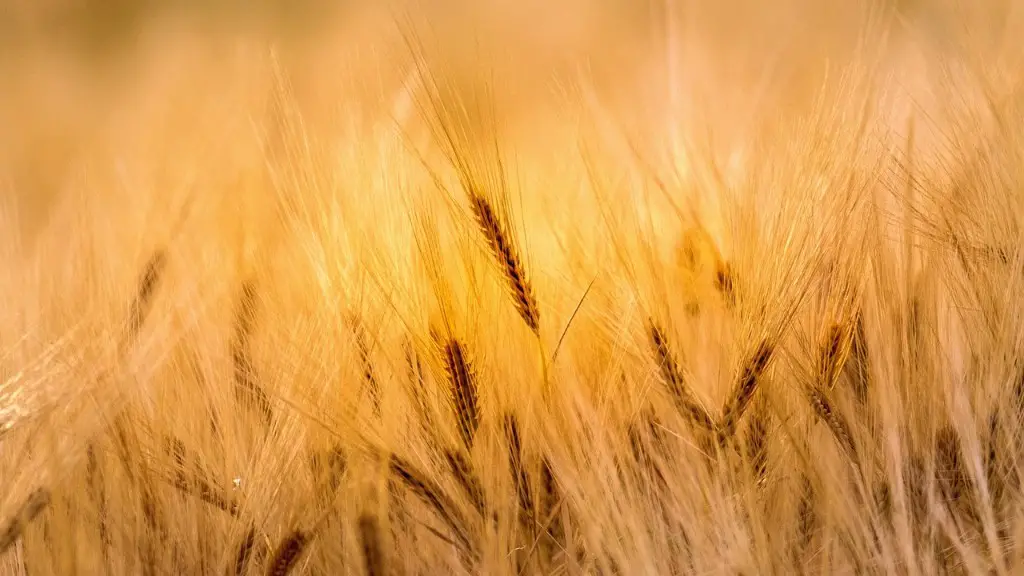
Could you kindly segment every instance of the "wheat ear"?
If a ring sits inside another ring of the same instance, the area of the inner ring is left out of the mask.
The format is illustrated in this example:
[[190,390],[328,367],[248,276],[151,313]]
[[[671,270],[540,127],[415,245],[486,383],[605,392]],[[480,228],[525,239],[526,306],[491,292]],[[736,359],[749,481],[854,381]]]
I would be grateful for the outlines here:
[[535,334],[539,334],[539,311],[532,287],[515,246],[507,232],[504,224],[488,200],[481,193],[471,191],[469,195],[470,205],[478,226],[487,241],[493,255],[501,267],[512,294],[518,312],[525,323]]
[[714,429],[714,424],[710,415],[696,400],[686,387],[683,373],[671,350],[665,333],[662,329],[653,319],[649,319],[648,331],[651,347],[656,361],[660,368],[662,378],[677,408],[693,422],[703,429],[709,431]]
[[301,530],[294,530],[283,539],[275,549],[270,561],[266,572],[266,576],[287,576],[295,567],[311,540],[311,534]]
[[442,353],[445,372],[451,386],[452,396],[455,407],[455,413],[463,445],[467,451],[471,449],[479,426],[478,395],[476,380],[464,346],[458,339],[451,337],[442,346]]
[[724,445],[732,436],[735,432],[737,424],[742,417],[757,390],[764,372],[768,366],[773,356],[774,348],[768,341],[762,341],[741,369],[736,386],[724,408],[718,436],[720,445]]
[[137,338],[152,306],[152,301],[166,266],[167,260],[166,253],[162,250],[158,250],[150,258],[146,264],[139,282],[135,297],[132,303],[125,329],[125,338],[123,345],[128,346],[133,344]]
[[21,537],[26,526],[30,523],[49,506],[51,498],[50,492],[45,489],[38,489],[32,492],[19,509],[0,531],[0,557]]
[[379,525],[376,516],[369,514],[364,514],[359,517],[357,525],[360,539],[362,545],[364,565],[367,576],[385,576],[386,571],[384,550],[381,545]]
[[241,295],[236,313],[233,337],[231,343],[231,352],[233,361],[236,397],[244,405],[257,411],[261,416],[265,425],[269,426],[273,420],[273,411],[266,392],[256,377],[250,350],[250,338],[254,326],[257,301],[255,285],[251,282],[245,282],[242,287]]
[[445,523],[453,533],[458,542],[463,548],[463,552],[472,554],[474,550],[466,524],[459,516],[455,505],[437,484],[433,482],[409,463],[396,455],[392,455],[389,460],[389,468],[392,474],[424,502],[432,508],[435,512]]

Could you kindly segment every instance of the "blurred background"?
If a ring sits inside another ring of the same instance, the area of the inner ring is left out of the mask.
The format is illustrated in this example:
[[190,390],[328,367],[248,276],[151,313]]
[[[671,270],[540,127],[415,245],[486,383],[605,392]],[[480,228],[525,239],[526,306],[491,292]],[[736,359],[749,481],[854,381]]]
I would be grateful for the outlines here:
[[[54,199],[89,179],[89,165],[149,165],[171,171],[187,169],[189,156],[214,147],[231,148],[239,135],[265,124],[278,77],[286,76],[294,103],[306,120],[304,129],[330,138],[355,137],[362,126],[388,121],[416,122],[407,92],[411,70],[407,37],[414,36],[456,83],[490,86],[502,120],[523,151],[534,150],[540,162],[552,134],[577,127],[580,108],[604,117],[645,145],[664,149],[674,137],[710,139],[725,152],[750,139],[755,125],[806,112],[822,84],[854,61],[881,72],[894,89],[879,94],[914,93],[917,107],[927,102],[927,69],[940,53],[959,59],[965,41],[990,65],[1011,47],[1019,10],[1011,1],[965,5],[935,1],[848,2],[835,0],[725,1],[619,0],[437,0],[370,2],[315,0],[200,1],[196,0],[3,0],[0,23],[0,188],[28,232],[42,221]],[[167,180],[156,174],[153,186]]]

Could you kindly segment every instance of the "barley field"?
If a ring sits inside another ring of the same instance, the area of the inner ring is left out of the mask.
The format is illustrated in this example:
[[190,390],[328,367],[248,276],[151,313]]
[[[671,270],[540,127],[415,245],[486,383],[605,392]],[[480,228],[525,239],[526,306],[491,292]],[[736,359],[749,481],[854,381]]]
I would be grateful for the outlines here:
[[529,575],[1024,574],[1024,43],[1024,5],[1007,0],[776,0],[563,0],[459,0],[366,2],[2,0],[0,16],[0,568],[3,574]]

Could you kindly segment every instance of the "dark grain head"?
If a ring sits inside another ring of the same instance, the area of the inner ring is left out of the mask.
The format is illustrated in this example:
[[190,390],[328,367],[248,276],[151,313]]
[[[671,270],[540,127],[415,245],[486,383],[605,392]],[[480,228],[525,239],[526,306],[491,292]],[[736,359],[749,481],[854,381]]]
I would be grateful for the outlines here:
[[767,341],[762,340],[741,369],[736,386],[725,406],[719,432],[719,443],[724,444],[735,432],[737,424],[744,414],[755,394],[764,372],[773,357],[774,347]]
[[382,546],[379,524],[377,517],[371,514],[363,514],[358,519],[357,526],[363,554],[364,565],[367,576],[386,576],[386,570],[384,550]]
[[481,194],[470,191],[470,205],[478,226],[485,238],[506,279],[519,314],[531,331],[539,334],[539,308],[520,256],[503,222],[488,200]]
[[449,338],[443,346],[442,352],[443,356],[445,371],[451,387],[451,392],[455,407],[455,414],[464,447],[468,450],[472,447],[476,433],[479,427],[478,393],[475,377],[464,346],[458,339]]
[[301,530],[294,530],[282,539],[274,551],[270,559],[267,570],[267,576],[286,576],[292,572],[301,558],[311,539],[311,534]]

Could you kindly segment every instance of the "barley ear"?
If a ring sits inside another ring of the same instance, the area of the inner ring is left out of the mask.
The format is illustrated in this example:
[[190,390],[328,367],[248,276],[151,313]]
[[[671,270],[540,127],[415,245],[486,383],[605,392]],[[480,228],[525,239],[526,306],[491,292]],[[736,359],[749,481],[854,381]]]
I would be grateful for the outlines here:
[[128,320],[125,327],[125,336],[122,346],[130,346],[135,342],[149,313],[152,306],[152,301],[161,278],[165,270],[167,260],[166,253],[162,250],[157,250],[147,262],[139,282],[135,297],[131,305]]
[[362,546],[364,565],[367,576],[385,576],[386,572],[384,549],[381,544],[379,525],[377,518],[370,514],[362,514],[358,520],[358,529],[360,541]]
[[268,565],[266,576],[286,576],[292,572],[311,540],[311,535],[301,530],[294,530],[285,537],[276,547]]
[[524,322],[534,333],[539,335],[539,322],[540,314],[533,290],[519,254],[504,224],[490,202],[480,192],[471,190],[469,194],[470,206],[480,230],[487,242],[494,257],[501,268],[512,294],[516,308]]
[[29,495],[27,499],[0,531],[0,555],[4,554],[22,535],[25,528],[49,506],[51,498],[50,492],[45,489],[37,489]]
[[723,410],[723,414],[718,434],[719,444],[724,445],[732,436],[735,432],[737,424],[744,414],[758,388],[762,377],[772,358],[774,351],[773,345],[766,341],[762,341],[741,369],[736,385]]
[[659,366],[663,380],[678,410],[684,414],[689,420],[704,430],[709,431],[714,429],[713,420],[706,410],[697,402],[686,386],[683,373],[671,350],[665,333],[653,319],[648,320],[648,330],[650,343],[655,360]]
[[468,451],[472,448],[475,436],[479,426],[478,394],[476,380],[465,349],[461,342],[455,338],[449,338],[443,346],[442,352],[445,371],[451,386],[452,397],[455,405],[455,414],[464,448]]
[[251,282],[246,282],[242,287],[241,295],[236,312],[234,331],[231,343],[231,352],[233,361],[236,397],[243,406],[256,411],[268,427],[273,421],[273,411],[267,395],[262,385],[256,377],[250,350],[250,337],[254,327],[257,299],[255,285]]

